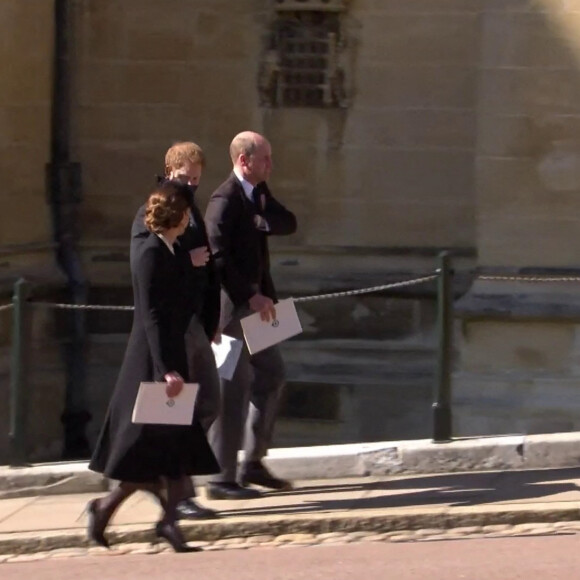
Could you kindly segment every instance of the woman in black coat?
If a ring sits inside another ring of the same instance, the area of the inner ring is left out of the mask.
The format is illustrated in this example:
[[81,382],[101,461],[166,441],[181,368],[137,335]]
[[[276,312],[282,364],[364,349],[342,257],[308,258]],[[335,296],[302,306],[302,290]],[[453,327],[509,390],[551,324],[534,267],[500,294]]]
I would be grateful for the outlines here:
[[176,522],[176,506],[183,496],[183,477],[219,472],[219,467],[199,423],[193,420],[189,426],[138,424],[132,423],[132,414],[140,383],[154,381],[164,382],[168,398],[177,396],[187,381],[188,370],[184,335],[195,308],[191,298],[195,295],[188,265],[189,255],[175,243],[190,222],[188,187],[177,182],[167,181],[149,196],[145,218],[146,225],[152,233],[132,256],[131,267],[135,309],[132,329],[124,359],[103,427],[89,468],[121,482],[108,496],[89,502],[87,508],[89,515],[88,536],[97,544],[108,547],[104,532],[108,522],[119,505],[137,490],[146,490],[161,498],[165,513],[155,529],[157,537],[165,538],[176,551],[193,551],[185,543]]

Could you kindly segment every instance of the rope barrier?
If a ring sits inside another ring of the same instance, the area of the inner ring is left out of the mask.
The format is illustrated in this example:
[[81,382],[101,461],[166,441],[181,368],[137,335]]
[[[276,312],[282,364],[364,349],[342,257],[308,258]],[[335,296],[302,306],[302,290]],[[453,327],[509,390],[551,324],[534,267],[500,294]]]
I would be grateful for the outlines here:
[[480,275],[477,279],[492,281],[504,281],[535,282],[580,282],[580,277],[576,276],[545,276],[523,275]]
[[33,302],[32,304],[39,307],[72,310],[95,310],[118,311],[133,311],[135,306],[123,306],[101,305],[70,304],[64,303]]
[[[432,281],[437,279],[437,273],[423,277],[366,288],[332,293],[293,298],[295,303],[360,295],[379,292],[392,289],[417,285]],[[580,276],[548,276],[526,275],[479,275],[478,279],[486,281],[505,281],[539,283],[562,282],[580,282]],[[32,302],[35,306],[47,308],[74,310],[132,311],[134,306],[93,305],[58,303]],[[13,304],[0,305],[0,311],[13,309]]]
[[326,294],[306,296],[307,297],[293,298],[294,302],[301,302],[319,300],[340,297],[351,296],[363,294],[379,292],[384,290],[409,286],[416,285],[437,279],[437,275],[433,274],[419,278],[372,287],[363,289],[346,291]]
[[[306,296],[305,297],[293,298],[294,302],[302,302],[326,299],[359,295],[378,292],[390,289],[398,288],[416,285],[435,280],[438,274],[433,274],[427,276],[378,286],[326,294]],[[36,306],[46,308],[64,309],[71,310],[97,310],[120,311],[134,311],[134,306],[91,305],[59,303],[37,302],[32,302]],[[12,307],[11,303],[5,307]]]
[[0,312],[3,311],[12,309],[15,306],[11,303],[3,305],[0,305]]

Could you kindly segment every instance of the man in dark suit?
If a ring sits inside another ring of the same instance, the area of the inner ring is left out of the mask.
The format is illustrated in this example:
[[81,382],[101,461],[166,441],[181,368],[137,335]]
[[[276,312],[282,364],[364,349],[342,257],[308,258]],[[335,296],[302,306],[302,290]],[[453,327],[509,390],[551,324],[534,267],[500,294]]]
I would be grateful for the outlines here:
[[[254,312],[259,312],[262,319],[267,321],[275,317],[276,294],[270,271],[268,235],[289,235],[296,231],[297,224],[295,216],[273,197],[266,184],[272,167],[271,146],[262,135],[248,131],[236,135],[229,148],[234,170],[229,178],[215,190],[209,201],[205,217],[210,244],[222,283],[220,328],[224,334],[242,339],[240,319]],[[245,345],[232,380],[221,380],[222,405],[220,413],[209,433],[209,439],[222,470],[218,476],[212,476],[207,488],[207,496],[212,499],[245,499],[261,496],[257,489],[246,487],[253,484],[276,490],[286,490],[292,488],[290,482],[278,478],[271,474],[262,461],[271,443],[280,398],[285,381],[285,371],[279,349],[275,346],[250,356]],[[245,459],[238,478],[237,467],[237,454],[244,442]]]
[[[187,272],[188,280],[184,281],[195,294],[196,310],[185,336],[190,380],[199,383],[200,387],[196,407],[196,415],[206,433],[218,415],[220,404],[220,388],[214,356],[210,344],[217,334],[220,308],[220,294],[216,268],[209,250],[209,243],[202,214],[195,204],[194,195],[199,183],[205,162],[203,151],[197,144],[190,142],[181,142],[173,145],[165,155],[165,179],[178,181],[189,186],[191,197],[191,220],[184,234],[178,238],[180,244],[190,255],[192,268]],[[216,511],[201,506],[192,499],[196,494],[190,478],[183,481],[183,499],[178,506],[178,514],[181,518],[196,519],[209,519],[217,517]],[[133,223],[131,237],[131,254],[133,255],[150,233],[144,226],[145,205],[138,210]]]

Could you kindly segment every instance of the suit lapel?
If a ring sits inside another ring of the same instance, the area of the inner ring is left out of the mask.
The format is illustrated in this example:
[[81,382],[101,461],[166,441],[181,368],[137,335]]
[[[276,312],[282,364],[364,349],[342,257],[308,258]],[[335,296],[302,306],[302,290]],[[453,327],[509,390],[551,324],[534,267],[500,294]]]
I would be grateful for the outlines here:
[[239,196],[240,196],[243,206],[247,212],[252,214],[256,212],[254,212],[254,207],[253,203],[247,197],[241,184],[236,175],[232,171],[231,177],[232,185]]

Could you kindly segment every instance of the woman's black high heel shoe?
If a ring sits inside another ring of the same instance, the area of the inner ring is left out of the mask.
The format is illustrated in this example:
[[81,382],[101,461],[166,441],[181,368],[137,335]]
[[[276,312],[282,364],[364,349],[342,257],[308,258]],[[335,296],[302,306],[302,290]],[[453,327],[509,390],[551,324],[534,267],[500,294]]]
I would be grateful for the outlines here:
[[97,500],[91,500],[86,506],[85,510],[88,515],[87,533],[89,540],[97,544],[98,545],[109,549],[110,547],[108,540],[104,537],[104,531],[110,518],[104,518],[97,507]]
[[175,523],[170,523],[158,522],[155,527],[155,534],[157,538],[166,540],[171,546],[175,552],[181,553],[202,551],[201,548],[190,546],[185,542],[179,529]]

